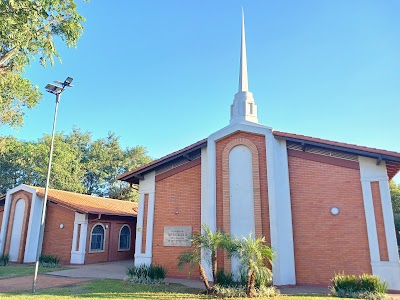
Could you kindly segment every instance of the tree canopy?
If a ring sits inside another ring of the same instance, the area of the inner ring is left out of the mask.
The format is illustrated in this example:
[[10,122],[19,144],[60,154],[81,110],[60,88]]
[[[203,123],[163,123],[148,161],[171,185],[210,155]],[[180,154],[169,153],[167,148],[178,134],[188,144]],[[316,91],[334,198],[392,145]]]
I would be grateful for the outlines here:
[[[90,132],[82,132],[78,129],[74,129],[70,134],[57,133],[55,137],[53,158],[50,182],[50,188],[126,200],[137,201],[137,192],[126,183],[117,181],[116,176],[151,161],[144,146],[137,146],[123,149],[119,143],[119,139],[114,133],[110,132],[107,137],[93,140]],[[46,179],[48,159],[51,137],[46,134],[37,141],[21,141],[13,137],[0,137],[0,192],[4,193],[9,189],[23,183],[25,184],[44,187]]]
[[397,184],[393,181],[392,180],[389,184],[390,188],[391,199],[392,203],[393,212],[398,213],[400,213],[400,183],[399,185]]
[[56,49],[54,41],[56,37],[61,38],[69,47],[75,46],[83,31],[83,23],[85,19],[79,14],[74,0],[0,0],[0,125],[7,124],[13,127],[21,126],[23,122],[24,108],[32,108],[39,102],[42,96],[37,87],[27,79],[22,77],[25,68],[34,58],[38,58],[41,64],[45,67],[47,63],[53,64],[55,57],[61,59]]

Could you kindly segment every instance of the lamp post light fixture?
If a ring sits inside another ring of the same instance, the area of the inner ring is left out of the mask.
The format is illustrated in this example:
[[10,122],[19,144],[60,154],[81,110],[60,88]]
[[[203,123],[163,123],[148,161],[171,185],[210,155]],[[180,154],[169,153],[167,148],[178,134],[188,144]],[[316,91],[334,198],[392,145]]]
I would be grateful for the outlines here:
[[32,293],[35,293],[36,289],[36,285],[39,263],[39,259],[41,254],[43,243],[44,232],[46,213],[48,193],[49,184],[51,167],[53,150],[54,146],[54,139],[58,106],[62,92],[64,91],[66,87],[72,87],[71,83],[74,78],[69,77],[63,82],[57,81],[53,81],[58,85],[50,84],[52,83],[47,84],[45,88],[47,92],[51,93],[56,95],[56,102],[54,116],[52,134],[50,150],[48,166],[46,182],[42,212],[40,227],[37,249],[36,258],[35,269],[32,288]]

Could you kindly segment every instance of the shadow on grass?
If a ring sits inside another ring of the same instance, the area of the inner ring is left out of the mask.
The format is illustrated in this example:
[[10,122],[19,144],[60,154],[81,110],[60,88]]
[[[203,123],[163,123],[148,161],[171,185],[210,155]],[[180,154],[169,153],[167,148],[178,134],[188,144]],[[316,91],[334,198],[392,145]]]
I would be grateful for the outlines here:
[[9,299],[28,299],[40,295],[40,299],[52,299],[52,300],[73,298],[74,299],[131,299],[209,299],[210,297],[201,294],[201,290],[190,288],[177,284],[168,284],[152,285],[134,284],[118,280],[104,279],[106,280],[97,280],[68,287],[43,290],[38,290],[34,296],[29,292],[14,292],[7,295]]

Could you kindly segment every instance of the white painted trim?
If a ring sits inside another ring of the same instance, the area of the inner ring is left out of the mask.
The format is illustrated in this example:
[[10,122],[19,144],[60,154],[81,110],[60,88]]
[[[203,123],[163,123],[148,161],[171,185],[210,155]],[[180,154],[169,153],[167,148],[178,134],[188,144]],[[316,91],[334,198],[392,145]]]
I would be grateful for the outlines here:
[[[135,252],[135,262],[134,262],[136,266],[141,264],[150,265],[152,261],[152,251],[154,216],[155,194],[155,170],[144,175],[144,180],[140,180],[139,185],[139,202],[138,206],[137,227],[136,231]],[[146,231],[146,246],[145,253],[141,253],[142,247],[143,224],[144,218],[143,216],[144,212],[144,195],[148,194],[147,218]]]
[[[106,235],[106,230],[105,226],[101,223],[96,223],[96,224],[92,226],[90,233],[89,254],[90,253],[100,253],[105,252],[105,242],[107,234]],[[91,247],[92,235],[94,228],[98,226],[99,224],[103,229],[104,234],[103,239],[103,249],[101,250],[92,250]]]
[[[271,229],[271,241],[272,247],[276,252],[273,269],[274,275],[274,284],[286,285],[289,284],[295,284],[295,268],[291,204],[287,157],[286,142],[276,140],[272,133],[272,128],[259,124],[244,121],[239,123],[232,124],[212,134],[208,137],[207,148],[207,197],[202,198],[202,223],[208,224],[214,232],[216,229],[216,148],[215,143],[219,140],[240,131],[263,135],[266,139],[266,150],[268,177],[269,210]],[[207,265],[202,261],[203,266],[207,271]]]
[[32,195],[36,195],[36,191],[35,189],[23,184],[21,184],[7,191],[6,196],[2,222],[0,230],[0,254],[3,254],[6,237],[6,234],[9,222],[9,217],[11,206],[11,199],[13,194],[19,191],[25,191],[32,194]]
[[296,284],[296,279],[293,236],[291,201],[287,149],[285,140],[276,140],[270,130],[266,135],[267,154],[268,194],[270,223],[271,245],[276,256],[273,261],[273,281],[274,285],[292,285]]
[[[131,247],[131,238],[132,232],[130,226],[127,224],[123,224],[125,225],[122,225],[119,231],[118,240],[118,251],[130,251]],[[124,227],[128,227],[129,231],[129,241],[128,248],[121,249],[120,246],[120,240],[121,232]]]
[[[370,181],[361,180],[363,198],[364,206],[365,217],[367,228],[367,232],[370,254],[371,263],[372,262],[380,261],[380,255],[378,241],[377,231],[374,211],[372,195]],[[363,167],[360,161],[360,171]]]
[[[400,266],[394,225],[393,214],[391,203],[386,165],[384,161],[377,165],[375,159],[359,156],[360,173],[362,188],[367,229],[372,271],[373,274],[379,276],[382,280],[387,282],[389,290],[400,290]],[[379,245],[375,217],[371,186],[372,181],[379,181],[379,186],[384,223],[389,261],[380,261]]]
[[[75,212],[75,216],[73,234],[72,240],[71,251],[70,264],[84,264],[85,260],[86,250],[86,246],[88,226],[88,215]],[[80,233],[78,234],[78,230],[79,226],[80,224]],[[79,250],[75,250],[77,245]],[[79,236],[79,241],[77,241],[78,236]]]
[[386,237],[387,246],[389,261],[392,262],[399,262],[399,256],[396,236],[395,232],[393,211],[392,209],[390,192],[389,183],[387,180],[380,180],[379,185],[381,197],[382,209],[383,214]]
[[391,262],[384,261],[380,262],[372,262],[371,264],[372,268],[372,272],[373,274],[378,276],[384,281],[388,283],[388,288],[389,290],[400,291],[400,264],[397,260],[397,262]]
[[38,196],[36,192],[32,193],[32,201],[31,205],[29,221],[26,241],[24,259],[24,263],[28,263],[35,262],[36,260],[37,246],[39,238],[40,228],[40,224],[43,207],[43,199]]
[[[201,224],[208,224],[212,223],[213,216],[213,209],[209,207],[208,194],[208,147],[203,147],[205,148],[201,148]],[[201,262],[207,277],[208,278],[212,278],[212,270],[210,265],[207,261],[204,256],[204,251],[205,250],[201,249]],[[215,231],[215,224],[212,230]],[[202,233],[204,233],[202,227],[201,229]],[[210,213],[211,215],[211,221],[210,218]]]

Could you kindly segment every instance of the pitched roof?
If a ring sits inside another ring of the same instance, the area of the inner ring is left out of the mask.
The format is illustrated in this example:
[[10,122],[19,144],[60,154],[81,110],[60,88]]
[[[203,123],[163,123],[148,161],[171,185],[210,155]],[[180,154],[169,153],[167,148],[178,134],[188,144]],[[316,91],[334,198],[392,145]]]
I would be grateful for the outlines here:
[[400,153],[386,150],[369,147],[362,146],[334,141],[323,139],[307,136],[296,134],[278,131],[274,130],[273,135],[277,138],[281,138],[289,141],[300,142],[304,142],[311,145],[346,152],[350,152],[359,155],[374,158],[378,160],[386,160],[387,173],[390,180],[400,171]]
[[[288,140],[300,143],[304,142],[304,143],[329,149],[352,153],[363,156],[370,157],[386,161],[387,171],[390,180],[400,171],[400,153],[392,151],[385,150],[345,143],[312,137],[296,134],[273,130],[273,134],[275,138]],[[155,168],[193,151],[201,148],[207,146],[207,139],[202,140],[182,149],[167,155],[150,163],[125,173],[118,176],[117,179],[133,183],[138,183],[142,175],[147,172],[154,170]]]
[[[53,202],[57,203],[76,210],[83,213],[102,214],[110,215],[127,216],[136,216],[138,207],[137,203],[133,202],[126,201],[108,198],[94,196],[76,193],[53,189],[49,189],[48,194],[48,199]],[[31,186],[32,188],[36,189],[39,196],[44,197],[44,188],[37,187]]]
[[396,158],[400,158],[400,153],[397,152],[374,148],[345,143],[334,141],[323,139],[307,136],[296,134],[278,131],[274,130],[272,134],[276,137],[281,137],[291,139],[289,138],[318,143],[333,146],[350,149],[358,150],[364,152],[369,152],[375,154],[379,154]]
[[124,173],[118,176],[117,179],[134,183],[138,183],[137,175],[139,178],[141,174],[151,170],[163,164],[171,161],[179,157],[204,147],[207,145],[207,139],[203,139],[182,149],[178,150],[142,166],[132,170]]

